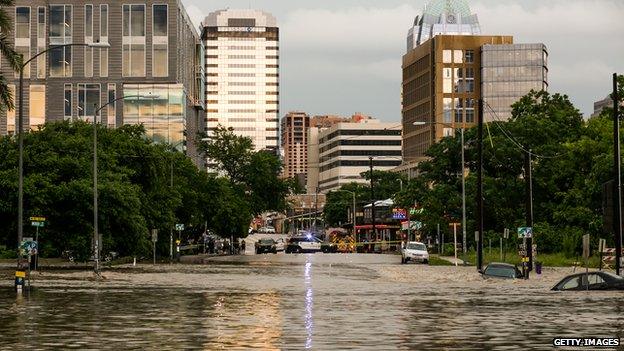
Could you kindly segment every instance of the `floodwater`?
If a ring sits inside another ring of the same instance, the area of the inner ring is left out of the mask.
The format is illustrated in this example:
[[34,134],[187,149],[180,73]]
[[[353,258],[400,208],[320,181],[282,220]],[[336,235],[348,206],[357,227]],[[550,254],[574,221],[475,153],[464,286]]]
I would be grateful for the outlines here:
[[183,349],[224,350],[241,349],[344,350],[348,349],[479,350],[553,349],[553,337],[624,337],[624,292],[550,292],[549,288],[572,269],[546,270],[542,276],[526,281],[483,280],[472,267],[440,267],[398,264],[399,257],[382,255],[270,254],[217,259],[204,265],[173,265],[128,267],[104,271],[104,281],[94,281],[88,272],[44,272],[35,276],[34,291],[17,298],[7,281],[0,282],[0,349],[25,349],[46,350],[69,349]]

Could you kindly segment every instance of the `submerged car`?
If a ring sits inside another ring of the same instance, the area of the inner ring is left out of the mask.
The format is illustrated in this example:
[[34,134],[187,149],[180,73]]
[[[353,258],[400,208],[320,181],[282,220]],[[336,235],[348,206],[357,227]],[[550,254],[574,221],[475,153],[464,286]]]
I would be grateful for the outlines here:
[[255,243],[255,250],[256,254],[267,253],[277,253],[277,246],[275,240],[271,238],[262,238]]
[[429,260],[429,256],[426,245],[420,242],[408,242],[404,249],[402,251],[402,262],[403,264],[407,263],[411,261],[416,262],[420,262],[428,265]]
[[594,290],[624,290],[624,277],[619,276],[612,273],[601,271],[596,271],[592,272],[579,273],[571,275],[564,278],[551,289],[557,291],[571,291]]
[[285,251],[285,253],[315,252],[321,251],[322,247],[322,241],[318,238],[312,235],[307,235],[303,236],[299,236],[291,237],[288,241]]
[[506,263],[500,263],[494,262],[489,264],[488,264],[484,270],[480,272],[484,278],[493,278],[514,279],[518,279],[523,278],[522,272],[514,265]]

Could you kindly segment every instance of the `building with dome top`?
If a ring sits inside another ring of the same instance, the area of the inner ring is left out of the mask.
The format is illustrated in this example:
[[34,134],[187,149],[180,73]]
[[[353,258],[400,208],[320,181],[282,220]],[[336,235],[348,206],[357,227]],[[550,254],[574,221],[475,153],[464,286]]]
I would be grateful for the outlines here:
[[477,15],[471,13],[468,3],[464,0],[432,0],[426,6],[421,16],[416,16],[413,27],[409,29],[407,40],[407,50],[408,52],[438,34],[457,35],[477,35],[481,33]]

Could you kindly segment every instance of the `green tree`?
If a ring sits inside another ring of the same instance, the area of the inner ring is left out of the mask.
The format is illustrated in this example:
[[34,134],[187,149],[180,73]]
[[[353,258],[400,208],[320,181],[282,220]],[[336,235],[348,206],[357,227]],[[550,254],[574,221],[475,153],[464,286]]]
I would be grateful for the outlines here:
[[[13,32],[13,25],[11,18],[7,12],[7,9],[12,9],[14,2],[13,0],[0,0],[0,53],[4,60],[6,60],[14,71],[18,71],[21,66],[22,59],[19,54],[17,54],[11,41],[9,38],[9,34]],[[0,74],[0,110],[4,110],[5,108],[12,109],[15,107],[12,94],[8,87],[8,82],[4,74]],[[12,76],[13,72],[9,72],[10,76]]]

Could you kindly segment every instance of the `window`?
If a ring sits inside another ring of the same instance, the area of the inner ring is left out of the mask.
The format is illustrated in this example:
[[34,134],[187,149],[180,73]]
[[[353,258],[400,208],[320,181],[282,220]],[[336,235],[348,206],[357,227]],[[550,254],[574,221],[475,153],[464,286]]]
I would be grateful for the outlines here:
[[454,63],[463,63],[463,51],[461,50],[454,50]]
[[[100,4],[100,42],[104,43],[108,43],[108,4]],[[107,48],[99,48],[100,60],[100,65],[99,65],[101,77],[108,77],[108,54],[109,52]]]
[[[22,55],[24,61],[28,60],[30,56],[30,7],[15,7],[15,50],[17,53]],[[30,78],[30,64],[23,69],[24,78]],[[15,76],[19,78],[19,72],[15,72]]]
[[[10,135],[15,134],[16,130],[16,116],[15,109],[11,110],[7,109],[7,131],[8,135]],[[15,85],[10,84],[9,86],[8,84],[9,91],[11,92],[12,96],[15,96],[16,89]],[[17,102],[16,100],[15,106],[17,109]]]
[[[46,14],[46,8],[40,5],[37,12],[37,53],[43,52],[46,48],[46,22],[45,18]],[[42,53],[37,59],[37,78],[46,78],[46,55]]]
[[78,117],[80,117],[86,121],[92,122],[94,117],[96,108],[100,106],[100,84],[90,84],[80,83],[77,84],[78,98]]
[[167,5],[153,5],[153,39],[152,73],[153,77],[168,77],[168,25],[167,16],[168,10]]
[[[93,43],[93,5],[89,4],[85,4],[85,23],[84,21],[85,28],[85,35],[84,42],[88,44],[89,43]],[[93,77],[93,48],[89,47],[84,47],[84,73],[85,77]]]
[[443,68],[443,93],[452,93],[452,68]]
[[474,61],[474,50],[466,50],[465,53],[465,63],[473,63]]
[[116,85],[113,83],[108,83],[108,99],[107,103],[109,103],[107,107],[107,114],[108,128],[112,128],[116,127],[116,101],[115,103],[116,95]]
[[145,26],[145,5],[141,4],[136,4],[132,5],[123,5],[123,18],[122,22],[123,26],[122,49],[122,72],[124,77],[143,77],[146,75],[145,64]]
[[[72,5],[50,5],[49,10],[50,45],[60,45],[72,43]],[[51,77],[70,77],[72,74],[72,47],[63,47],[50,50],[49,54],[50,60],[49,64]]]
[[70,84],[64,84],[64,114],[65,120],[71,120],[72,118],[72,85]]
[[452,63],[452,50],[443,50],[443,63]]
[[462,123],[463,121],[463,103],[464,99],[462,98],[457,98],[459,99],[455,99],[455,123]]
[[30,102],[29,111],[29,124],[31,129],[35,131],[35,127],[43,125],[45,122],[46,101],[45,92],[45,85],[30,85],[29,90],[29,104]]
[[443,122],[446,123],[451,123],[452,105],[453,99],[451,98],[443,98]]

